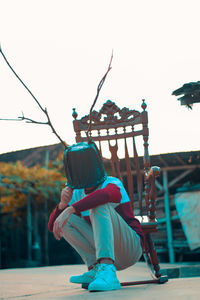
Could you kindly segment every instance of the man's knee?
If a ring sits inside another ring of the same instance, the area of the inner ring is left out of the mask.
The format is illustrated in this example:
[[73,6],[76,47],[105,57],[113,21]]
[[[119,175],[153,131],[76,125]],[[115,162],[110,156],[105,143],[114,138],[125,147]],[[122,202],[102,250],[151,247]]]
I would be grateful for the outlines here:
[[64,226],[62,230],[63,232],[63,236],[65,239],[66,240],[71,239],[71,237],[73,237],[77,230],[77,226],[78,228],[82,228],[83,225],[78,224],[82,221],[81,217],[78,216],[74,214],[71,214],[67,222]]
[[82,221],[81,217],[74,214],[71,214],[67,222],[63,228],[65,231],[68,227],[69,228],[76,226]]
[[110,214],[110,211],[114,209],[118,204],[114,203],[107,203],[100,205],[95,207],[95,208],[90,209],[89,212],[90,215],[99,214]]

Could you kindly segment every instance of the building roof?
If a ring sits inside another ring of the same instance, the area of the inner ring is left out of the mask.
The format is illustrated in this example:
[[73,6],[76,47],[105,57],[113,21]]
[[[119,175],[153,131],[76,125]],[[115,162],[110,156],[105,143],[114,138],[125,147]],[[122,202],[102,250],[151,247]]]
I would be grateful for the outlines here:
[[[182,173],[189,169],[194,170],[186,176],[176,184],[173,188],[175,189],[186,184],[194,185],[200,183],[200,150],[197,151],[179,152],[158,154],[150,156],[151,166],[159,166],[161,169],[161,171],[168,171],[168,180],[169,182]],[[49,152],[49,160],[53,161],[57,158],[60,153],[64,150],[62,144],[57,144],[16,151],[2,154],[0,154],[0,162],[15,162],[19,160],[27,167],[31,167],[37,164],[45,165],[46,153]],[[121,169],[122,171],[122,175],[125,175],[126,169],[126,164],[123,158],[120,162]],[[130,159],[131,163],[132,171],[133,175],[136,175],[136,171],[133,157]],[[143,169],[143,156],[139,156],[139,164],[142,171]],[[109,160],[104,159],[105,165],[109,165]],[[162,184],[162,175],[157,180]],[[135,185],[135,191],[137,188]],[[136,185],[136,182],[133,183]]]
[[60,143],[56,144],[45,146],[38,147],[22,150],[15,151],[7,153],[1,154],[0,155],[0,162],[13,162],[20,161],[22,162],[24,166],[31,167],[37,164],[44,165],[45,165],[45,163],[47,152],[49,153],[49,160],[53,161],[54,160],[58,157],[59,153],[64,150],[62,145],[63,144]]

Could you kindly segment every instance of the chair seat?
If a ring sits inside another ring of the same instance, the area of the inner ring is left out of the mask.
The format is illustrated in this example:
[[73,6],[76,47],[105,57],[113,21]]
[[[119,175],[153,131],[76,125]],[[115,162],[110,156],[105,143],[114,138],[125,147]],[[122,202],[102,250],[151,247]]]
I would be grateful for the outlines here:
[[153,222],[149,221],[149,219],[147,215],[143,215],[145,216],[135,216],[136,220],[137,218],[141,224],[150,224],[148,225],[152,224],[153,226],[153,224],[157,225],[157,221],[155,218],[155,222]]
[[148,216],[135,216],[136,219],[138,219],[144,232],[145,233],[152,232],[156,232],[158,231],[157,226],[157,220],[154,221],[156,222],[150,222]]

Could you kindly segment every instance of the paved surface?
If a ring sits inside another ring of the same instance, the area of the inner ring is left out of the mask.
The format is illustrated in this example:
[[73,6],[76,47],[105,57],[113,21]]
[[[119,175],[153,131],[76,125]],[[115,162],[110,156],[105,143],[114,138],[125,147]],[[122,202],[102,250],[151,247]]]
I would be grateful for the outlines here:
[[[74,300],[97,299],[116,299],[124,299],[122,300],[135,299],[139,300],[142,299],[154,300],[158,299],[183,300],[196,300],[200,299],[200,277],[170,279],[166,284],[154,284],[131,286],[123,287],[119,290],[110,292],[101,292],[91,293],[83,289],[78,285],[69,283],[69,276],[80,274],[86,271],[85,265],[68,265],[66,266],[59,266],[35,268],[17,269],[8,269],[0,270],[0,299],[70,299]],[[140,262],[135,265],[123,271],[117,272],[120,282],[129,281],[151,279],[145,263]],[[169,265],[160,264],[162,268],[167,268]],[[170,265],[170,269],[174,266]]]

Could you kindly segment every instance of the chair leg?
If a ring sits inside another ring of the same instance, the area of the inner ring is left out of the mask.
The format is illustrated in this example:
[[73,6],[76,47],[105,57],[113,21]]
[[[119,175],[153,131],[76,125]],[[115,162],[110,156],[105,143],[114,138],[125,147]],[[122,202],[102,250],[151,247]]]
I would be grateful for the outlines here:
[[[120,284],[122,287],[125,286],[139,285],[150,284],[163,284],[167,282],[168,280],[168,276],[161,276],[161,277],[156,279],[150,280],[135,281],[125,282],[121,282]],[[83,283],[82,286],[83,289],[88,289],[89,284],[87,283]]]
[[[146,240],[145,251],[143,254],[146,262],[147,262],[148,267],[153,278],[153,280],[132,281],[130,282],[120,282],[121,286],[141,285],[144,284],[156,284],[154,283],[161,284],[166,283],[168,280],[168,276],[161,275],[159,271],[160,271],[160,268],[158,259],[155,247],[152,239],[150,233],[146,233],[145,236]],[[85,289],[89,288],[88,287],[88,284],[82,284],[82,288]]]
[[144,257],[150,270],[151,274],[154,279],[157,279],[161,277],[160,270],[159,260],[158,259],[156,250],[152,239],[150,233],[146,233],[148,234],[145,234],[146,241],[146,245],[145,250]]
[[[154,280],[131,281],[129,282],[120,282],[121,286],[141,285],[146,284],[162,284],[167,282],[168,280],[168,276],[164,275],[161,276],[160,272],[160,268],[158,259],[155,247],[152,239],[150,234],[149,233],[145,234],[146,242],[145,252],[143,254],[146,261],[151,274]],[[82,284],[82,288],[85,289],[89,288],[88,287],[88,284]]]

